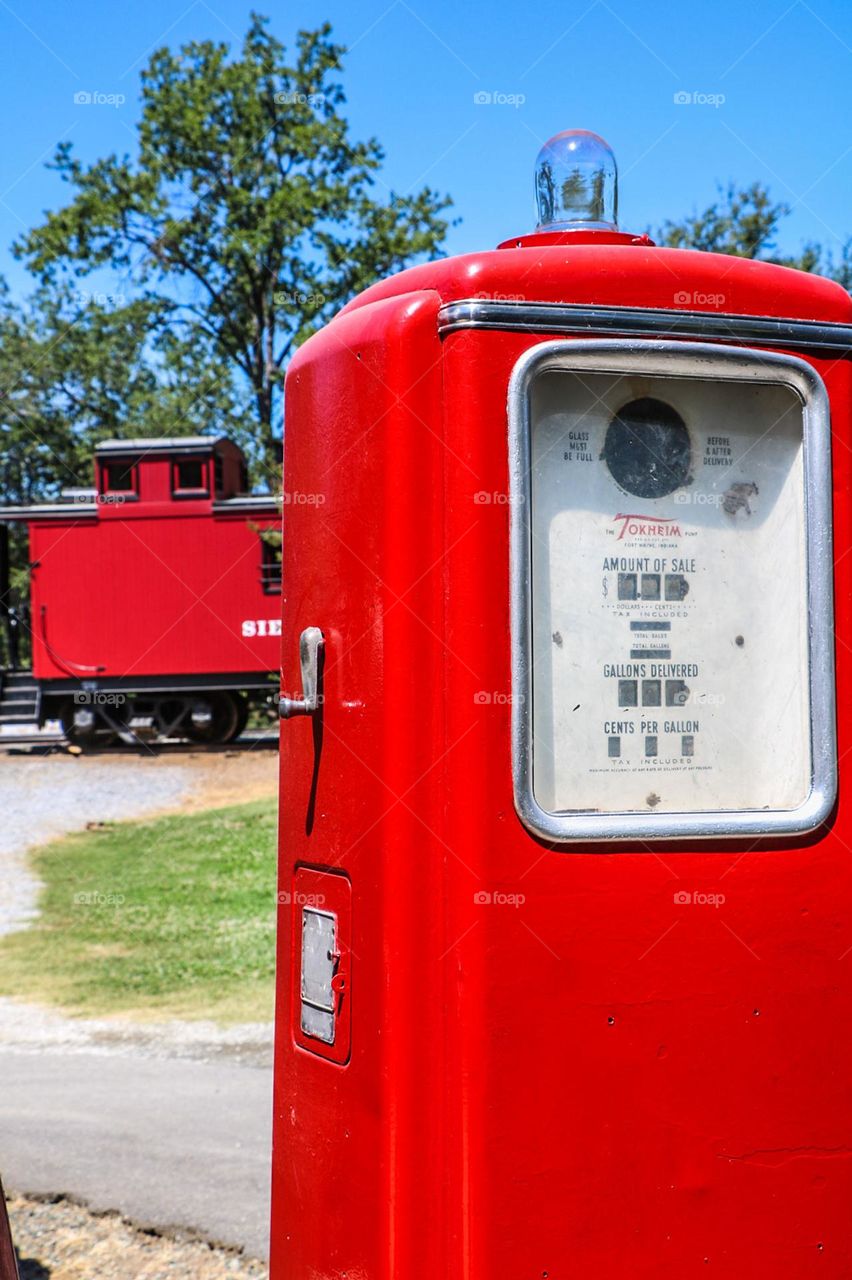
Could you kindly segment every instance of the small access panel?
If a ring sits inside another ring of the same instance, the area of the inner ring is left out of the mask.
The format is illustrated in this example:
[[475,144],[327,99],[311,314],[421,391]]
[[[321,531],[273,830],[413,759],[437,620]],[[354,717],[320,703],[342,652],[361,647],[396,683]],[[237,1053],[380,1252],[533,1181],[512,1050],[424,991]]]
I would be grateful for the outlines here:
[[295,870],[292,891],[283,893],[283,901],[293,912],[293,1030],[296,1043],[302,1048],[340,1065],[348,1063],[351,1046],[351,884],[344,874],[302,866]]

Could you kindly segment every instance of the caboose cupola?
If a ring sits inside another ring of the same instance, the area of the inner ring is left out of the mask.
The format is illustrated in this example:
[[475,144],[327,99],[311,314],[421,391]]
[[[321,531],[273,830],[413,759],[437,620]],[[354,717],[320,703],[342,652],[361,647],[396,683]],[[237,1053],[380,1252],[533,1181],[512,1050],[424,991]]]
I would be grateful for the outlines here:
[[109,440],[96,447],[95,460],[97,493],[105,504],[122,505],[127,502],[172,503],[210,503],[229,499],[246,492],[248,485],[247,469],[243,452],[231,441],[224,437],[195,436],[182,438]]

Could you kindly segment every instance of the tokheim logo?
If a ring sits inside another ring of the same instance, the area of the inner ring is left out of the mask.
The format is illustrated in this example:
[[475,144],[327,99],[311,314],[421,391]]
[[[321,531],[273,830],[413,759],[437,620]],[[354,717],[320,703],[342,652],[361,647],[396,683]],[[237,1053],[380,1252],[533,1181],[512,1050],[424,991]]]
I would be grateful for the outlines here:
[[632,514],[625,514],[619,513],[614,518],[615,525],[620,525],[617,540],[622,540],[625,535],[632,537],[650,537],[654,538],[675,537],[681,537],[681,529],[678,523],[670,519],[665,519]]

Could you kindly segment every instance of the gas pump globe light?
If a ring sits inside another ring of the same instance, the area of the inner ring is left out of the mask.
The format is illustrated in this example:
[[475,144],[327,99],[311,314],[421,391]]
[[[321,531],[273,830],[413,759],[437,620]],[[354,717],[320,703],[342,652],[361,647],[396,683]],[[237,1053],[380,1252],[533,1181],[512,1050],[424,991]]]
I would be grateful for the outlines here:
[[536,160],[535,181],[539,231],[580,230],[617,230],[617,168],[614,154],[606,141],[596,134],[585,130],[567,130],[552,137],[541,149]]

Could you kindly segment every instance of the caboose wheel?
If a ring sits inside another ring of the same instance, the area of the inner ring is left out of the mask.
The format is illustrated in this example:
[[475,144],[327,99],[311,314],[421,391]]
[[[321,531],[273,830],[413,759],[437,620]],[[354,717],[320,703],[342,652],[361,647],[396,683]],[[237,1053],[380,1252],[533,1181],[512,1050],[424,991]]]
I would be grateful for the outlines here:
[[59,717],[63,733],[69,742],[82,747],[93,746],[107,746],[115,741],[116,734],[102,719],[96,707],[85,703],[81,704],[68,700],[62,705]]
[[186,721],[186,735],[193,742],[221,743],[231,741],[240,731],[240,707],[238,699],[229,693],[210,693],[198,697],[191,702]]
[[237,706],[237,722],[234,730],[229,736],[227,741],[234,741],[241,735],[245,728],[248,720],[249,712],[249,705],[245,697],[240,695],[232,695]]

